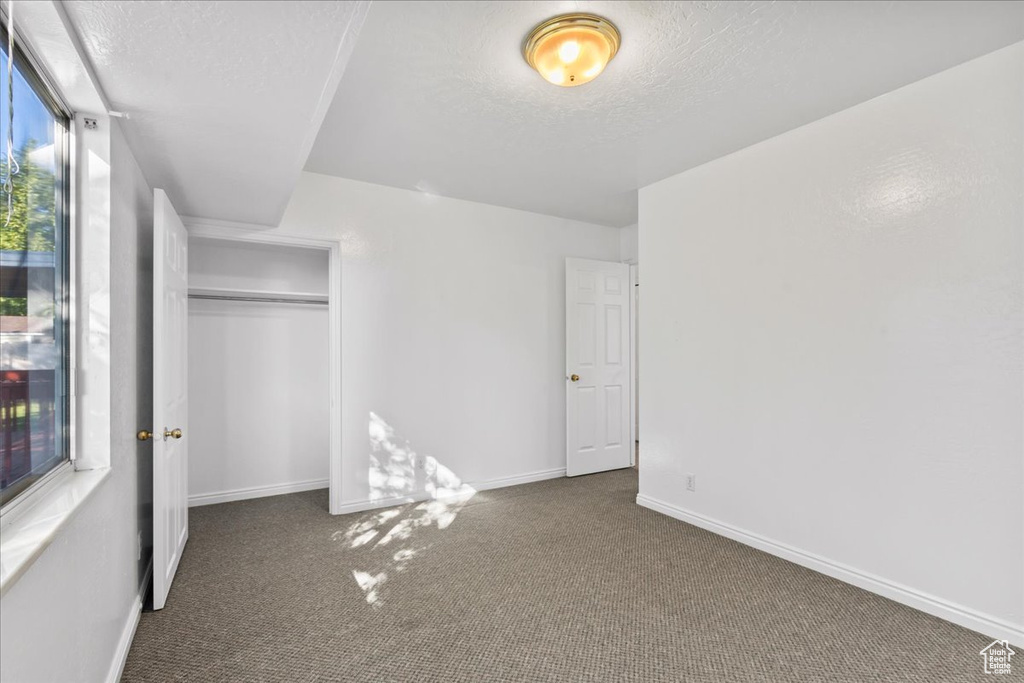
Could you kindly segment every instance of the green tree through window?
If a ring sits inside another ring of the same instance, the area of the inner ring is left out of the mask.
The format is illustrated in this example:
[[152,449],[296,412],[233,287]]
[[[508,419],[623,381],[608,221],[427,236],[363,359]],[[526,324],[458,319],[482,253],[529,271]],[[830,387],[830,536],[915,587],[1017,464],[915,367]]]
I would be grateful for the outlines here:
[[[0,233],[0,250],[27,252],[54,252],[55,202],[55,179],[53,171],[33,159],[33,152],[40,151],[45,154],[47,150],[30,137],[16,152],[15,156],[19,171],[12,179],[12,195],[10,219],[7,219],[8,205],[5,196],[0,204],[0,219],[3,223],[3,229]],[[27,297],[0,296],[0,316],[27,316]],[[5,154],[0,166],[3,177],[7,175],[7,162]]]
[[[0,233],[0,249],[10,251],[50,252],[54,250],[55,203],[55,179],[53,171],[36,162],[33,158],[33,152],[39,151],[46,152],[46,148],[41,149],[34,139],[29,138],[14,155],[20,171],[12,177],[13,193],[9,222],[7,201],[5,196],[0,207],[0,218],[3,222],[3,229]],[[3,176],[7,175],[7,162],[5,157],[0,165]]]

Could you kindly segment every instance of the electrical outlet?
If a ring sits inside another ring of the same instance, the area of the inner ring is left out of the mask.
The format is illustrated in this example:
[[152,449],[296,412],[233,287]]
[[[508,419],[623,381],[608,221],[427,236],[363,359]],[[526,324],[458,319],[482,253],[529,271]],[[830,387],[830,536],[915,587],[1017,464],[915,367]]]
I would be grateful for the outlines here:
[[696,479],[695,474],[687,473],[685,476],[685,483],[687,491],[696,492]]

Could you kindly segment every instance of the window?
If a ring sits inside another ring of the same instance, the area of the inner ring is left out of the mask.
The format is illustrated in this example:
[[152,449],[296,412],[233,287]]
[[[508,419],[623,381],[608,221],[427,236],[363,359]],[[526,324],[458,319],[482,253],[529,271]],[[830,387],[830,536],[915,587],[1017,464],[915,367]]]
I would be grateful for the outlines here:
[[[11,181],[0,188],[0,505],[5,505],[70,458],[70,408],[68,387],[70,348],[69,301],[69,117],[16,44],[13,57],[13,129],[8,91],[8,35],[1,29],[3,55],[0,82],[0,181]],[[6,150],[9,133],[13,142],[10,164]]]

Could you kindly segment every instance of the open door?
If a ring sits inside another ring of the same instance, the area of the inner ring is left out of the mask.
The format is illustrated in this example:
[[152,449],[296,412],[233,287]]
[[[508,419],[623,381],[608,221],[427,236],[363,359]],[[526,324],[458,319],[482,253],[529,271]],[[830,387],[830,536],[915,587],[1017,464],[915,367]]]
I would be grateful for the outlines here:
[[567,476],[631,467],[630,395],[631,377],[629,343],[630,300],[629,269],[627,264],[566,258],[566,344]]
[[153,459],[153,517],[154,521],[153,592],[153,609],[163,608],[188,536],[187,439],[187,314],[188,298],[187,275],[187,232],[165,193],[158,188],[154,193],[153,317],[154,323],[153,348],[154,392]]

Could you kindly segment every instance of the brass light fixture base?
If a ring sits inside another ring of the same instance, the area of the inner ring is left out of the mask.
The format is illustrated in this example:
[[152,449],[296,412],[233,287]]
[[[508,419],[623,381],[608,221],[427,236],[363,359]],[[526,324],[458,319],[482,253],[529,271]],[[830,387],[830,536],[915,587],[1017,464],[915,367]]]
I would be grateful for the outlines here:
[[[548,81],[564,87],[570,87],[587,83],[601,73],[606,65],[617,53],[621,43],[621,36],[616,26],[605,18],[590,13],[570,13],[557,16],[538,24],[525,38],[522,48],[524,59]],[[566,53],[565,49],[567,42],[574,43]]]

